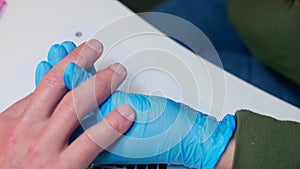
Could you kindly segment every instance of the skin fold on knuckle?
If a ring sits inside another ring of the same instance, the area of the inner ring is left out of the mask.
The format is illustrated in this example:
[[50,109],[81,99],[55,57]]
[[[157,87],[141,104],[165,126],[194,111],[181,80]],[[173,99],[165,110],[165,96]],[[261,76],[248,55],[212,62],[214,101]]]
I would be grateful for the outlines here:
[[89,134],[85,133],[81,136],[83,136],[81,142],[82,148],[86,150],[86,152],[91,152],[96,151],[94,150],[100,151],[101,149],[98,145],[94,139],[96,138],[91,138],[94,136],[90,135],[87,135]]
[[[20,150],[20,141],[22,144],[22,140],[20,139],[20,135],[16,132],[18,128],[17,125],[9,125],[7,126],[6,127],[6,131],[2,132],[1,133],[2,137],[3,135],[5,139],[0,142],[0,154],[2,158],[0,158],[1,169],[2,168],[16,168],[20,167],[20,164],[22,164],[22,158],[15,158],[24,156],[24,151]],[[6,165],[7,163],[7,167]]]
[[52,71],[52,72],[46,75],[43,79],[41,83],[41,85],[45,87],[46,88],[55,88],[59,86],[62,88],[64,87],[64,84],[62,78],[63,72],[59,71]]
[[118,110],[117,109],[115,110],[108,115],[104,120],[104,121],[108,127],[120,134],[122,134],[127,130],[127,126],[126,124],[127,120],[119,114]]
[[58,110],[57,111],[60,115],[65,116],[68,118],[70,118],[74,116],[76,116],[76,103],[74,103],[76,99],[73,98],[73,96],[72,92],[69,92],[64,98],[64,99],[60,104],[60,106]]
[[89,66],[88,60],[88,56],[81,54],[83,53],[77,54],[79,53],[76,54],[77,58],[76,56],[75,60],[76,58],[75,63],[81,67],[86,68],[90,67]]
[[117,89],[118,87],[122,82],[125,78],[125,76],[121,76],[119,75],[113,70],[109,68],[107,69],[106,70],[109,75],[110,79],[110,89],[113,91]]
[[45,156],[44,152],[42,151],[45,150],[41,148],[40,144],[36,144],[31,146],[30,146],[27,151],[26,158],[27,163],[31,165],[32,167],[35,164],[37,164],[35,160],[40,159],[40,163],[46,162],[42,160],[41,161],[41,157]]
[[97,74],[95,78],[95,89],[94,87],[95,91],[95,94],[98,104],[101,104],[109,95],[109,93],[110,95],[112,90],[111,87],[111,79],[105,79],[100,75],[102,74]]
[[6,130],[8,131],[5,131],[6,139],[3,143],[4,146],[1,148],[3,148],[2,151],[9,151],[14,149],[19,142],[19,138],[15,131],[16,131],[17,126],[16,128],[16,126],[12,127],[11,127]]
[[115,71],[112,70],[108,68],[101,72],[97,74],[96,73],[95,80],[96,78],[95,83],[96,90],[99,94],[100,93],[110,94],[117,89],[124,79],[126,77],[122,77],[116,74]]

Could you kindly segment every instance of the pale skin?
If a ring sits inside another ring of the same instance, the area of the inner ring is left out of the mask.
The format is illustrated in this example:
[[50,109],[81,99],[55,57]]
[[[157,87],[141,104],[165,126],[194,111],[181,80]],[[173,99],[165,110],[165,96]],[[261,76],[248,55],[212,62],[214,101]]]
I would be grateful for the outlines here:
[[218,163],[215,168],[216,169],[231,169],[233,166],[234,154],[235,150],[235,146],[236,140],[235,142],[235,137],[233,137],[230,141],[226,149]]
[[[87,130],[86,132],[69,145],[67,141],[70,135],[79,123],[79,121],[86,114],[95,107],[94,100],[96,98],[98,104],[104,101],[120,84],[126,78],[126,69],[118,63],[96,74],[95,76],[73,91],[67,91],[62,79],[63,73],[66,67],[70,62],[74,62],[85,68],[90,67],[98,58],[101,54],[103,50],[102,44],[97,41],[93,40],[81,45],[50,71],[45,77],[35,91],[19,101],[0,114],[0,162],[1,168],[13,169],[17,168],[46,169],[70,169],[81,169],[86,168],[101,151],[112,143],[128,130],[134,120],[135,116],[133,109],[128,105],[121,106],[113,111],[101,122]],[[74,92],[85,93],[94,93],[93,97],[78,98],[75,103],[72,97]],[[85,104],[76,104],[81,101]]]
[[[0,114],[0,167],[12,169],[19,168],[42,169],[82,169],[86,168],[96,157],[100,153],[125,133],[130,127],[135,119],[135,111],[128,105],[123,105],[114,110],[102,121],[89,129],[68,146],[68,139],[83,117],[95,107],[103,102],[122,82],[126,77],[126,69],[120,64],[114,64],[100,72],[72,91],[68,91],[65,86],[62,77],[66,67],[71,61],[84,68],[88,68],[101,56],[103,49],[102,45],[99,41],[91,40],[78,47],[51,70],[43,79],[38,87],[30,94],[16,103]],[[233,138],[215,169],[226,169],[232,167],[234,147],[236,142]],[[74,99],[75,95],[85,96]]]

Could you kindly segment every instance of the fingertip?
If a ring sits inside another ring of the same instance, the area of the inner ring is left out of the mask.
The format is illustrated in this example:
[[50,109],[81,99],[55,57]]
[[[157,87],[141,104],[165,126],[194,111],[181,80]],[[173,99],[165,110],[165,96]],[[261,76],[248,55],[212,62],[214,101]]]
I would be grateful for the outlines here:
[[103,50],[103,44],[99,41],[95,39],[92,39],[88,41],[84,44],[86,45],[90,48],[96,52],[101,53]]
[[69,54],[67,52],[66,50],[62,45],[56,44],[54,45],[53,45],[50,49],[48,53],[48,62],[53,66],[54,66],[59,62],[65,57]]
[[70,54],[76,47],[75,43],[71,41],[64,41],[61,45],[65,48],[68,54]]

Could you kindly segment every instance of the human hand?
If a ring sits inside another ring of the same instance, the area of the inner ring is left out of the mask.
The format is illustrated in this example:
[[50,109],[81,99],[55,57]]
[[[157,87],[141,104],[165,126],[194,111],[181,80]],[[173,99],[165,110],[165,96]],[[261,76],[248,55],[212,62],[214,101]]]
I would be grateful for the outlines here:
[[[136,121],[125,135],[115,144],[110,147],[109,150],[99,155],[94,162],[96,164],[149,164],[157,163],[176,164],[183,165],[190,168],[214,168],[228,144],[235,130],[235,117],[231,115],[227,115],[220,123],[215,118],[196,111],[183,104],[178,103],[166,98],[136,94],[131,94],[118,91],[114,93],[104,102],[98,107],[99,111],[96,116],[90,118],[96,118],[98,122],[112,110],[119,105],[126,104],[130,105],[136,111]],[[67,88],[73,89],[93,75],[76,65],[71,63],[65,70],[64,79]]]
[[[81,45],[77,48],[49,71],[41,81],[35,91],[19,101],[0,114],[0,164],[1,168],[38,168],[52,168],[67,169],[86,168],[94,159],[97,155],[125,132],[127,131],[135,117],[134,111],[127,105],[123,105],[115,109],[99,123],[91,127],[82,134],[68,146],[68,140],[71,134],[85,115],[109,96],[125,78],[126,74],[125,68],[118,64],[115,64],[97,74],[85,82],[75,90],[69,91],[66,88],[62,79],[65,68],[71,61],[85,68],[90,67],[98,58],[102,51],[102,45],[98,41],[92,40]],[[75,93],[86,96],[75,101],[73,97]],[[96,97],[96,106],[92,103]],[[116,71],[116,67],[120,68]],[[114,76],[114,81],[111,80]]]
[[[126,133],[126,137],[122,137],[117,143],[111,146],[109,150],[99,155],[94,162],[96,164],[147,164],[156,163],[179,164],[192,168],[213,168],[219,160],[227,145],[235,129],[235,118],[228,114],[220,123],[216,119],[196,111],[184,105],[165,98],[135,94],[130,94],[122,92],[114,92],[104,103],[99,106],[99,112],[86,119],[95,119],[99,121],[108,114],[109,111],[122,104],[128,104],[132,106],[136,112],[136,120],[130,130]],[[71,90],[75,88],[83,82],[91,77],[92,75],[76,65],[71,63],[65,70],[64,81],[67,87]],[[76,130],[73,134],[79,136],[82,130]]]
[[[47,61],[43,61],[38,64],[36,69],[35,78],[35,83],[37,87],[38,85],[44,76],[57,64],[62,60],[76,48],[76,46],[73,42],[69,41],[66,41],[61,44],[56,44],[51,47],[48,53]],[[89,72],[94,75],[97,72],[92,64],[87,70]]]

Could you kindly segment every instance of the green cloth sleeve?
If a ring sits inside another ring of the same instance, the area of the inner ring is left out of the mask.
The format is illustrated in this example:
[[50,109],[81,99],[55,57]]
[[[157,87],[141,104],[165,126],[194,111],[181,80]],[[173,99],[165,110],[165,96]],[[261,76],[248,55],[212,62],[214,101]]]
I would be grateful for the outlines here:
[[235,135],[236,142],[236,146],[234,158],[234,162],[233,169],[257,169],[259,168],[264,169],[300,169],[300,123],[293,122],[289,121],[281,121],[262,115],[256,114],[250,111],[246,110],[241,110],[236,113],[237,121],[237,129]]
[[300,11],[300,0],[228,0],[228,13],[229,19],[233,26],[254,56],[258,58],[263,63],[279,73],[292,80],[297,84],[300,85]]

